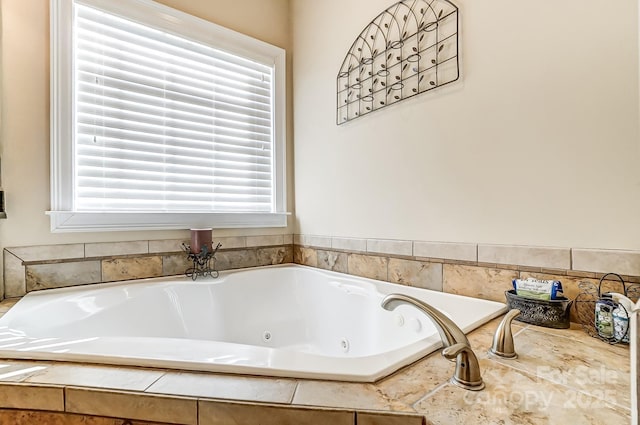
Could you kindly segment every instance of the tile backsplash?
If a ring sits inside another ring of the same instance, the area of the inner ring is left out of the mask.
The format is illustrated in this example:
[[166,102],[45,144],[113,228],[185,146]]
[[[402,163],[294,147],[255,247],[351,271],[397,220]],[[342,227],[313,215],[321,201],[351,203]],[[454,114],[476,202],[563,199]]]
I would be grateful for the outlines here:
[[[519,277],[533,277],[562,280],[567,295],[573,298],[578,293],[577,284],[581,281],[597,282],[603,273],[611,271],[622,274],[628,282],[640,283],[640,251],[603,250],[398,240],[371,239],[306,235],[262,235],[216,238],[223,246],[216,256],[217,270],[224,270],[287,263],[294,263],[407,285],[500,301],[504,301],[504,291],[510,288],[511,279]],[[125,242],[75,244],[4,248],[4,297],[19,297],[30,291],[52,288],[153,277],[180,275],[191,265],[181,248],[188,240],[173,239]]]
[[501,268],[508,266],[517,270],[527,268],[533,271],[546,270],[556,272],[572,273],[577,276],[591,277],[598,273],[614,272],[628,276],[640,276],[640,251],[610,250],[508,245],[399,240],[370,239],[306,235],[293,235],[293,245],[311,248],[380,256],[411,258],[438,262],[455,261],[475,265],[492,265]]
[[[179,275],[183,274],[192,264],[182,250],[182,243],[189,244],[187,239],[163,240],[57,245],[5,248],[3,253],[4,275],[4,296],[8,298],[22,296],[26,293],[37,290],[145,278]],[[217,238],[222,245],[216,256],[216,269],[223,270],[287,263],[293,262],[292,235],[266,235],[261,236]]]

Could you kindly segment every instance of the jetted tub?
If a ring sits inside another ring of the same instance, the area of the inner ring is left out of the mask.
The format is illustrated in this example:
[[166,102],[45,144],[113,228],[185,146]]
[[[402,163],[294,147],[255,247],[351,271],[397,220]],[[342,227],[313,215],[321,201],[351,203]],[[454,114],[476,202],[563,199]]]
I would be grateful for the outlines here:
[[505,312],[504,304],[398,285],[297,265],[283,265],[224,272],[217,279],[201,278],[196,281],[183,277],[159,278],[32,292],[19,301],[0,321],[0,357],[5,358],[71,361],[245,374],[373,382],[441,347],[439,336],[429,318],[412,306],[402,305],[392,312],[379,306],[385,294],[398,292],[413,296],[429,303],[444,312],[466,332]]

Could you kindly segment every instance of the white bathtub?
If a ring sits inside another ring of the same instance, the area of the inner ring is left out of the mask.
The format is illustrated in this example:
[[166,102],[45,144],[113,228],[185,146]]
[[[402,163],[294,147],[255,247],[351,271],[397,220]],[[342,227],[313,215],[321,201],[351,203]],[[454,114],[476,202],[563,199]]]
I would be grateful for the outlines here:
[[7,358],[73,361],[245,374],[373,382],[439,348],[440,340],[430,320],[412,306],[402,305],[392,312],[382,309],[380,303],[385,294],[400,292],[422,299],[444,312],[466,332],[507,311],[504,304],[403,286],[295,265],[282,265],[221,273],[218,279],[161,278],[32,292],[19,301],[0,321],[0,357]]

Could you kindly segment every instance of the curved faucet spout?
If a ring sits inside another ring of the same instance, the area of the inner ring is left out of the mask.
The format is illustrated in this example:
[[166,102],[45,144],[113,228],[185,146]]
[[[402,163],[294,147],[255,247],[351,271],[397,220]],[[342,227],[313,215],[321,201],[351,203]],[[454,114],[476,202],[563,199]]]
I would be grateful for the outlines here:
[[462,330],[450,319],[437,309],[422,301],[407,295],[401,294],[390,294],[383,299],[381,306],[389,311],[393,310],[402,303],[406,303],[412,305],[420,310],[424,313],[431,319],[440,335],[444,346],[447,347],[460,343],[470,345],[466,336]]
[[445,358],[456,361],[456,366],[454,374],[450,381],[454,384],[468,390],[477,391],[482,390],[485,386],[481,376],[479,363],[464,332],[450,319],[439,310],[420,300],[403,294],[390,294],[385,297],[381,303],[382,307],[389,311],[393,310],[402,303],[406,303],[412,305],[417,308],[429,317],[433,322],[440,336],[445,347],[442,354]]

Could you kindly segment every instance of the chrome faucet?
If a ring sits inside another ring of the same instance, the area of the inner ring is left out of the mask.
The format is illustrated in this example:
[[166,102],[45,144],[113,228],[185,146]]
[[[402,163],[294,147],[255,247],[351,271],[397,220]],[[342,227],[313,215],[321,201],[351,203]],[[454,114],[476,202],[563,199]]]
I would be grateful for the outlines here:
[[521,311],[517,309],[511,309],[505,316],[497,328],[494,335],[492,345],[489,351],[489,353],[507,359],[513,359],[517,358],[517,354],[515,350],[514,341],[511,325],[514,318],[520,315]]
[[393,310],[403,303],[412,305],[427,315],[433,322],[441,338],[445,348],[442,351],[442,355],[449,360],[456,360],[456,366],[454,374],[450,382],[467,390],[478,391],[484,389],[484,383],[481,376],[479,364],[477,359],[464,332],[451,320],[440,311],[426,303],[413,297],[401,294],[390,294],[383,299],[381,306],[387,310]]

